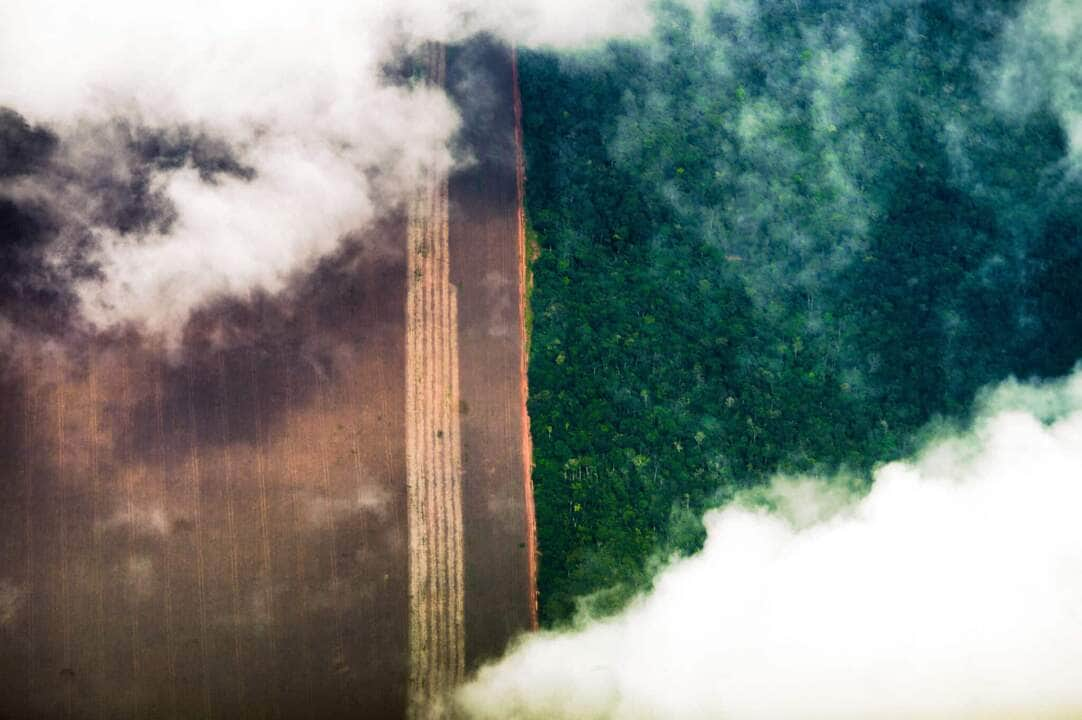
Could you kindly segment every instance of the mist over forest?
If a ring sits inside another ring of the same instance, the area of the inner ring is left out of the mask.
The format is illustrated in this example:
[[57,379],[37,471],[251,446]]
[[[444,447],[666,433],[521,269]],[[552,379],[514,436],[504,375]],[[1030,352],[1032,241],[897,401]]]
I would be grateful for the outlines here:
[[913,453],[936,427],[966,422],[977,391],[1007,378],[1049,378],[1067,374],[1082,354],[1082,77],[1082,7],[1068,2],[732,0],[694,8],[662,2],[651,36],[577,51],[520,51],[527,166],[527,213],[535,249],[530,379],[539,536],[541,616],[546,624],[567,622],[582,605],[594,613],[614,610],[651,580],[655,560],[693,551],[702,543],[701,512],[778,473],[843,474],[861,487],[876,465]]
[[575,52],[520,52],[527,165],[526,207],[534,253],[529,405],[534,443],[542,633],[521,640],[502,661],[484,667],[457,697],[466,715],[479,718],[1076,718],[1081,707],[1082,543],[1074,529],[1082,475],[1079,359],[1082,346],[1082,5],[1070,2],[726,0],[694,5],[660,2],[652,35]]

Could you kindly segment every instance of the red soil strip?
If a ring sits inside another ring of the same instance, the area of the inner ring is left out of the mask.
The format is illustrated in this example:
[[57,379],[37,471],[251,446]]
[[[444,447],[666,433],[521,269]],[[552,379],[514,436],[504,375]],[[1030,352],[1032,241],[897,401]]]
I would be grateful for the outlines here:
[[528,562],[528,576],[530,597],[530,621],[532,630],[538,630],[537,555],[537,542],[535,508],[532,478],[532,442],[527,404],[528,396],[528,340],[526,324],[527,278],[526,234],[524,200],[525,167],[522,122],[522,109],[517,62],[517,49],[511,48],[514,114],[515,122],[514,127],[516,160],[518,276],[519,318],[520,329],[523,345],[520,355],[520,397],[522,417],[522,443]]

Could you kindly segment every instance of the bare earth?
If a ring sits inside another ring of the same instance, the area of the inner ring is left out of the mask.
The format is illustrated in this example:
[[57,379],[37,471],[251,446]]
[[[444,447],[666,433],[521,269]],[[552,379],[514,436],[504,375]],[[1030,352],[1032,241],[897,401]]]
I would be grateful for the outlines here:
[[[404,718],[410,697],[435,697],[535,622],[528,472],[528,425],[524,414],[521,243],[512,59],[507,47],[475,42],[447,50],[444,83],[463,106],[465,147],[478,162],[422,191],[423,203],[356,238],[283,298],[260,297],[209,308],[196,319],[175,358],[129,335],[79,340],[75,351],[8,352],[0,359],[0,718]],[[411,258],[411,238],[431,244],[431,255]],[[464,79],[484,77],[490,92],[474,93]]]

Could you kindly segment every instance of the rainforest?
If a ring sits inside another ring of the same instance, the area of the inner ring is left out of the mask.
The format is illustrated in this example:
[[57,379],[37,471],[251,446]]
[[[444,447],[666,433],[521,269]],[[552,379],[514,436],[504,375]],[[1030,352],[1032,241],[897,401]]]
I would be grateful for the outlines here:
[[529,407],[534,437],[542,618],[547,624],[568,621],[585,598],[591,611],[611,611],[650,581],[652,560],[700,547],[702,511],[778,473],[844,474],[862,484],[875,466],[914,451],[932,424],[964,421],[977,390],[1006,377],[1055,377],[1069,372],[1082,352],[1082,178],[1079,174],[1082,136],[1072,139],[1069,118],[1079,116],[1077,25],[1063,38],[1047,26],[1078,21],[1082,13],[1062,2],[718,2],[699,12],[677,3],[662,4],[651,38],[571,53],[522,50],[520,56],[528,175],[526,205],[534,245]]

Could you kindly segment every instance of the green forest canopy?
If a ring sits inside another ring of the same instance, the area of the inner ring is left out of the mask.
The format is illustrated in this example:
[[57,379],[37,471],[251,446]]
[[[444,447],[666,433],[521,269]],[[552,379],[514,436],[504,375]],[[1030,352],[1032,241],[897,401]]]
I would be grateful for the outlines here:
[[777,472],[856,473],[912,450],[920,430],[935,418],[963,415],[977,389],[1007,376],[1053,376],[1069,371],[1082,352],[1082,182],[1065,121],[1075,99],[1049,68],[1073,66],[1045,59],[1071,51],[1043,29],[1048,2],[765,1],[715,4],[700,15],[671,3],[660,5],[654,36],[575,53],[520,52],[528,180],[526,201],[534,259],[530,375],[542,619],[548,625],[570,619],[580,598],[592,596],[594,611],[610,610],[648,582],[651,558],[698,547],[701,510]]

